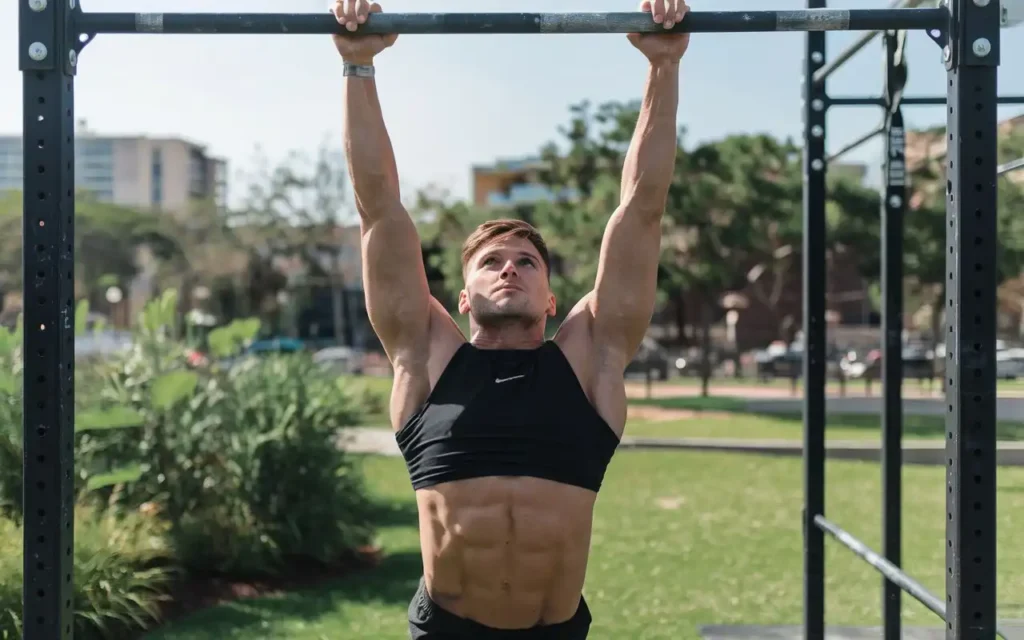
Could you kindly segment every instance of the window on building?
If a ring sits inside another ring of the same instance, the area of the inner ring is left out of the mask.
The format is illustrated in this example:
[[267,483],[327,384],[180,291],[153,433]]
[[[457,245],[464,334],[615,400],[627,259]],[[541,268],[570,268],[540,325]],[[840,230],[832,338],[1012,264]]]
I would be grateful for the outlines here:
[[163,195],[162,154],[160,149],[155,149],[152,151],[151,164],[151,201],[153,206],[157,208],[162,207]]

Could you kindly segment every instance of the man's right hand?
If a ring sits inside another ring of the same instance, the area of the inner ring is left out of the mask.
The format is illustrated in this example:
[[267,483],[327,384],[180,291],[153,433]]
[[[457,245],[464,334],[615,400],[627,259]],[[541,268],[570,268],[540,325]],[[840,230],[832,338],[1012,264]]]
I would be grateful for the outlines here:
[[[339,52],[345,61],[353,64],[370,65],[377,54],[394,44],[398,38],[398,34],[380,35],[358,35],[336,34],[332,36]],[[378,3],[372,3],[367,0],[335,0],[332,11],[339,23],[344,26],[350,34],[357,32],[359,25],[365,23],[368,15],[372,13],[378,13],[383,10]]]

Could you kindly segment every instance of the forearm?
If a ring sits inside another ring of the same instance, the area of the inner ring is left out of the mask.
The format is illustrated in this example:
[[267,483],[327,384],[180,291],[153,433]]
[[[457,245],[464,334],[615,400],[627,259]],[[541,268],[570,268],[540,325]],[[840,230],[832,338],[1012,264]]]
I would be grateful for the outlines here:
[[371,222],[390,212],[397,210],[401,202],[398,174],[393,149],[383,118],[374,79],[349,77],[345,81],[345,146],[357,209],[364,222]]
[[668,191],[674,173],[677,148],[677,114],[679,98],[679,61],[651,64],[636,129],[624,162],[621,189],[621,198],[623,205],[660,216],[663,212]]

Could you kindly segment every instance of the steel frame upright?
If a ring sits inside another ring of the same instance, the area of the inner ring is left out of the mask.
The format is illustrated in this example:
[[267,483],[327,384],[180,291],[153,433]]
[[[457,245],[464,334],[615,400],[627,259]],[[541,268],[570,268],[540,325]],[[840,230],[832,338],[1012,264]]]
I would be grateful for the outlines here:
[[25,640],[71,638],[73,633],[74,403],[74,267],[75,263],[74,194],[74,72],[77,62],[72,21],[76,0],[35,0],[20,9],[19,63],[23,74],[23,149],[24,193],[23,228],[24,334],[23,343],[24,463],[24,544],[23,633]]
[[[947,411],[947,555],[945,616],[948,639],[994,638],[996,634],[996,392],[995,369],[997,254],[997,77],[1000,29],[999,3],[982,0],[948,0],[949,21],[943,53],[947,74],[947,294],[944,371]],[[825,349],[826,345],[824,271],[826,114],[829,103],[824,81],[815,83],[813,76],[824,65],[824,34],[807,33],[804,87],[805,155],[803,296],[805,344],[804,453],[805,457],[804,558],[804,631],[807,638],[824,638],[824,583],[823,539],[814,519],[836,532],[824,513]],[[883,207],[884,444],[883,449],[885,556],[896,567],[900,559],[902,381],[902,212],[906,206],[902,114],[890,104],[887,120],[886,189]],[[882,590],[886,638],[900,638],[900,599],[898,586],[886,579]],[[825,0],[808,0],[808,8],[822,8]],[[867,99],[850,99],[844,104],[869,103]]]
[[[806,39],[803,80],[804,102],[804,134],[805,138],[804,171],[803,249],[802,253],[804,356],[803,368],[804,394],[804,477],[805,503],[802,516],[804,543],[804,629],[806,638],[825,638],[825,583],[824,534],[814,522],[815,515],[825,515],[825,491],[826,349],[826,179],[827,97],[824,83],[815,83],[814,74],[825,65],[826,47],[826,34],[822,32],[807,32]],[[807,0],[807,9],[825,9],[827,0]]]
[[996,631],[996,392],[997,186],[997,73],[1000,56],[1000,3],[983,0],[950,0],[949,44],[945,52],[948,91],[947,126],[947,286],[945,379],[947,408],[947,493],[946,549],[947,639],[994,638]]

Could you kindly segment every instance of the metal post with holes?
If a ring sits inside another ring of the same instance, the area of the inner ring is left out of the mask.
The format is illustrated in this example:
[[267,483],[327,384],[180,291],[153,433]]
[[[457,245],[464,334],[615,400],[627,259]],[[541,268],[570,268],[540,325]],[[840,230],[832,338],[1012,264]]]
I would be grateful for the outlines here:
[[73,637],[73,583],[74,286],[74,130],[73,77],[77,54],[71,44],[74,0],[20,0],[19,66],[23,74],[24,209],[23,214],[24,340],[23,344],[24,438],[24,543],[23,636],[27,640]]
[[[804,548],[804,638],[823,638],[825,626],[825,598],[824,534],[814,523],[815,516],[825,515],[825,441],[826,333],[825,314],[826,292],[826,126],[827,100],[824,83],[814,83],[814,75],[825,63],[826,43],[825,32],[807,32],[803,88],[804,96],[804,125],[805,129],[803,239],[803,318],[805,353],[803,368],[804,394],[804,478],[805,501],[803,522]],[[825,8],[827,0],[808,0],[807,8]]]
[[950,0],[951,22],[946,63],[948,74],[947,260],[947,284],[945,381],[947,405],[947,612],[947,639],[994,638],[996,630],[996,393],[995,368],[997,260],[997,72],[1000,54],[1000,4],[998,0]]
[[[906,203],[905,133],[901,102],[907,79],[905,48],[907,33],[890,31],[884,34],[886,67],[885,90],[886,109],[884,129],[886,136],[884,170],[885,188],[882,200],[882,363],[883,409],[882,420],[883,550],[884,558],[897,567],[901,566],[902,458],[903,302],[903,244]],[[899,585],[882,577],[884,640],[900,640],[902,591]]]

